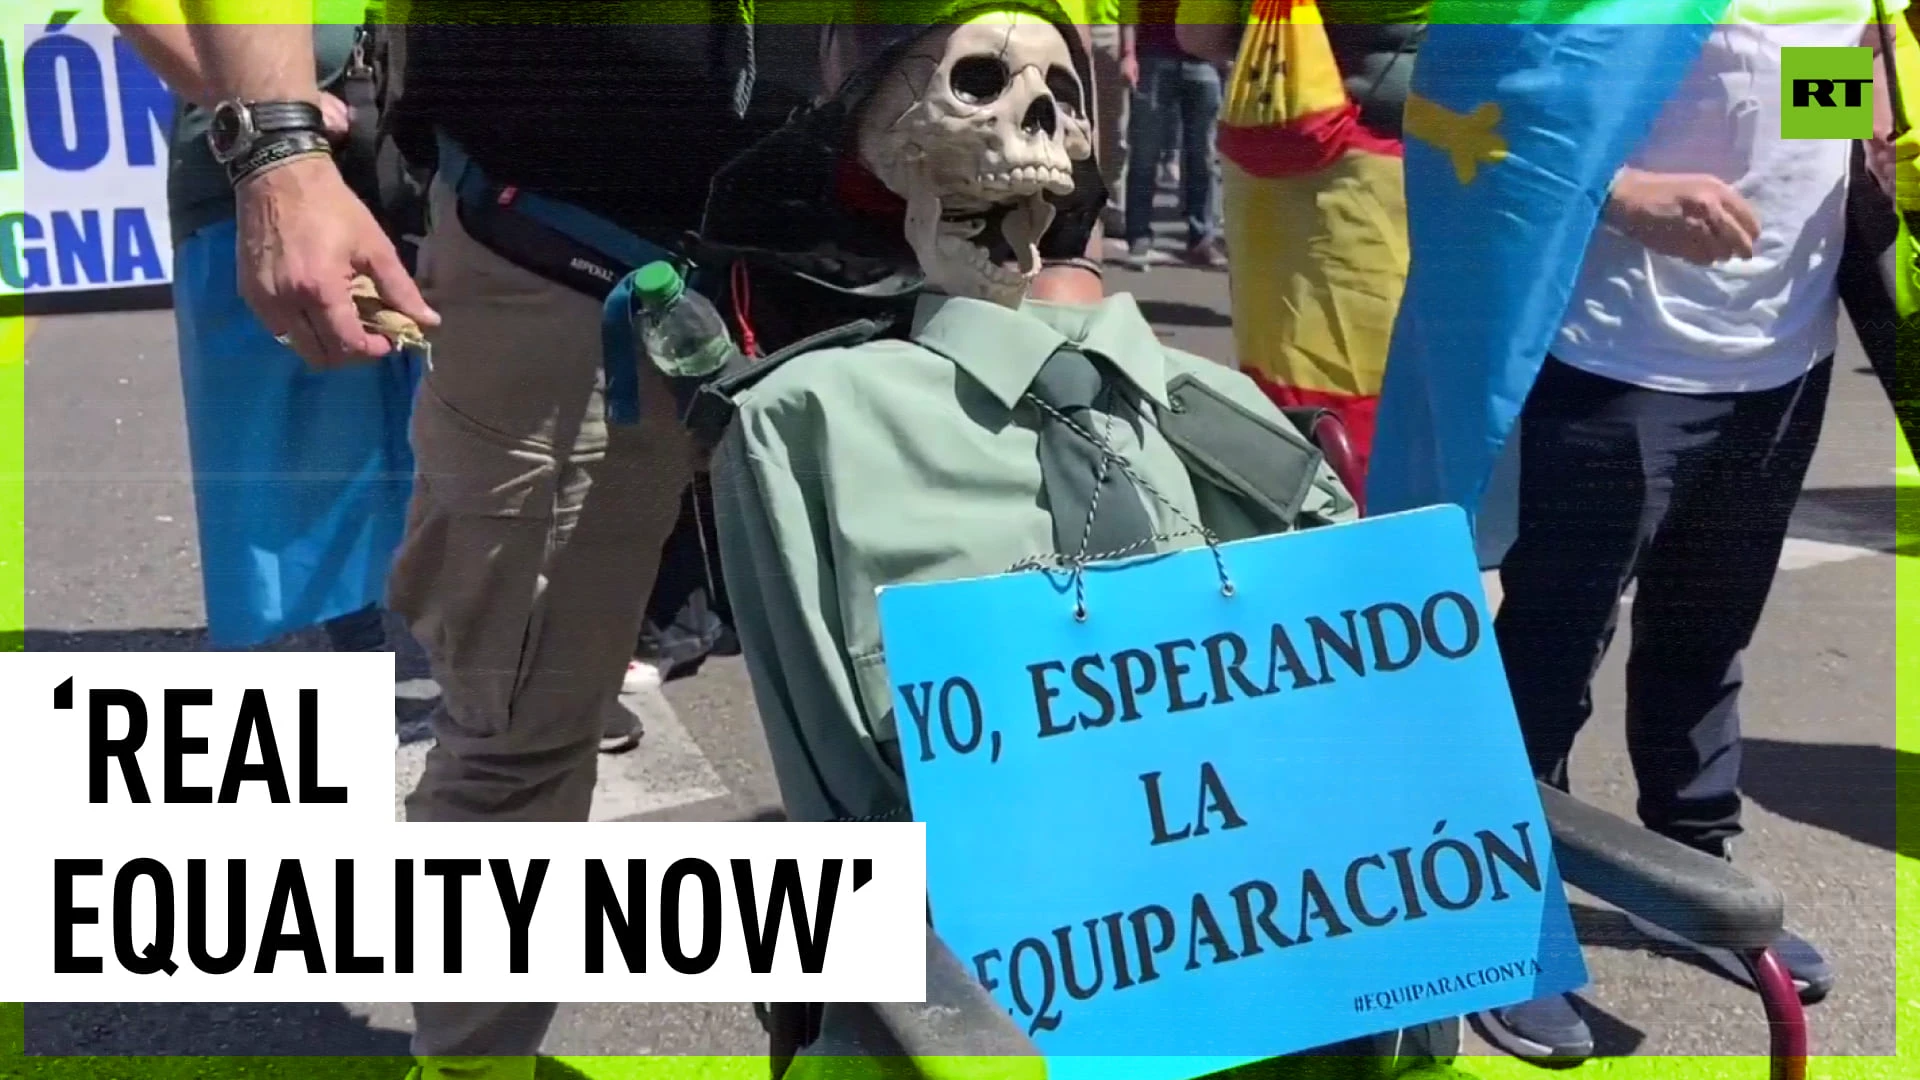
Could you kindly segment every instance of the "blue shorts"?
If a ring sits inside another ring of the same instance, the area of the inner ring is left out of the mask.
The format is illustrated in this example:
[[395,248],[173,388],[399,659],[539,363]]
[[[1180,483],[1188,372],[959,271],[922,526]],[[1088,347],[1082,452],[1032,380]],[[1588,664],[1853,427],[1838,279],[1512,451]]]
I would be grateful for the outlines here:
[[400,353],[362,366],[323,372],[309,369],[295,353],[276,342],[237,293],[234,221],[203,228],[175,247],[173,286],[182,382],[194,484],[209,642],[216,648],[248,648],[381,601],[392,557],[403,534],[414,466],[407,430],[420,364]]

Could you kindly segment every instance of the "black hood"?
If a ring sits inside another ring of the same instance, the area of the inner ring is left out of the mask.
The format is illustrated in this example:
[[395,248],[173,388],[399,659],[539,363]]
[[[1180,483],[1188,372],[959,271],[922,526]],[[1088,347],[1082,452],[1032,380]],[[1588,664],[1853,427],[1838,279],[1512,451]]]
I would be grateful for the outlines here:
[[[901,272],[915,265],[897,214],[885,212],[892,197],[859,165],[855,148],[860,108],[904,53],[934,26],[963,23],[991,11],[1020,10],[1046,18],[1062,30],[1091,107],[1093,74],[1084,41],[1063,7],[1051,0],[986,3],[975,0],[944,4],[898,0],[853,0],[851,20],[824,28],[822,38],[823,98],[735,159],[714,180],[697,249],[779,267],[832,288],[855,290],[907,288]],[[1092,157],[1076,168],[1076,192],[1058,205],[1055,223],[1041,243],[1043,256],[1080,255],[1108,194]],[[1057,237],[1066,250],[1048,250]]]
[[1059,27],[1072,55],[1074,65],[1091,101],[1092,67],[1079,28],[1073,25],[1064,7],[1052,0],[1003,0],[999,3],[968,0],[943,4],[912,0],[852,0],[854,17],[848,22],[829,27],[824,34],[822,67],[830,98],[845,104],[849,113],[857,116],[858,108],[874,90],[880,77],[897,63],[902,54],[934,26],[961,24],[994,11],[1023,11],[1046,19]]

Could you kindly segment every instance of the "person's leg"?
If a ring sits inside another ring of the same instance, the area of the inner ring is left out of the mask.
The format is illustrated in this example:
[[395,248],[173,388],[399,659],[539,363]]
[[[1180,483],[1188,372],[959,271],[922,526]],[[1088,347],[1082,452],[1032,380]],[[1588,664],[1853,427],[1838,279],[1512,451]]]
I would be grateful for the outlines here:
[[1128,139],[1129,161],[1126,183],[1125,225],[1130,255],[1137,260],[1146,258],[1152,251],[1152,231],[1156,168],[1169,129],[1166,86],[1175,81],[1176,73],[1169,70],[1168,62],[1155,58],[1142,58],[1140,84],[1131,96]]
[[1189,259],[1209,265],[1223,265],[1216,243],[1220,225],[1217,196],[1221,182],[1215,156],[1217,121],[1222,108],[1223,88],[1218,68],[1209,63],[1190,61],[1181,65],[1179,115],[1182,144],[1184,207]]
[[[1592,712],[1590,684],[1612,637],[1620,595],[1634,574],[1639,554],[1669,505],[1673,451],[1658,438],[1664,396],[1591,375],[1549,358],[1526,401],[1515,437],[1520,440],[1516,536],[1500,567],[1503,600],[1493,624],[1531,766],[1540,779],[1566,789],[1568,760],[1577,735]],[[1556,995],[1479,1015],[1482,1028],[1491,1042],[1523,1059],[1567,1061],[1588,1057],[1593,1052],[1593,1035],[1568,998]]]
[[[643,416],[637,426],[607,426],[602,411],[599,304],[509,264],[460,230],[447,188],[435,185],[432,228],[420,254],[423,293],[444,318],[413,420],[418,473],[408,528],[391,577],[391,607],[405,617],[430,658],[443,695],[432,719],[436,740],[406,811],[413,821],[585,821],[589,815],[602,722],[632,651],[662,545],[672,529],[693,462],[689,441],[670,413],[671,396],[651,368],[643,366]],[[480,1055],[515,1059],[525,1071],[487,1073],[488,1078],[531,1076],[532,1060],[555,1009],[551,1003],[473,1004],[416,1004],[415,1050],[429,1080],[459,1076],[457,1058]]]
[[[1639,791],[1638,814],[1649,829],[1721,858],[1741,830],[1739,693],[1743,682],[1741,658],[1759,624],[1775,576],[1792,514],[1822,428],[1832,366],[1829,360],[1793,384],[1775,390],[1735,396],[1705,445],[1681,470],[1668,519],[1644,557],[1632,613],[1633,645],[1627,666],[1627,741]],[[1789,935],[1775,947],[1809,1001],[1824,996],[1833,983],[1832,973],[1811,946]],[[1715,956],[1728,971],[1745,980],[1745,970],[1732,956]]]
[[1121,70],[1120,28],[1116,25],[1091,26],[1095,119],[1097,134],[1097,153],[1103,180],[1108,190],[1108,212],[1104,217],[1114,238],[1121,238],[1123,230],[1111,230],[1112,223],[1124,224],[1122,201],[1125,193],[1124,180],[1128,165],[1127,126],[1131,90]]
[[1619,599],[1635,571],[1638,555],[1665,513],[1671,491],[1672,453],[1646,437],[1658,402],[1655,394],[1593,375],[1548,358],[1523,409],[1516,437],[1520,439],[1517,531],[1500,569],[1503,600],[1493,624],[1530,761],[1538,778],[1565,789],[1569,756],[1577,735],[1592,713],[1590,684],[1612,639]]

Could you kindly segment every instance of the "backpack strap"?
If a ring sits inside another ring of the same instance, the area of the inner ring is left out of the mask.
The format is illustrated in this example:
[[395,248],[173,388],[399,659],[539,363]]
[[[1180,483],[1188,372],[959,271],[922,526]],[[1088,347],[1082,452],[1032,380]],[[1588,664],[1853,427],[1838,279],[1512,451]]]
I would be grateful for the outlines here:
[[348,131],[335,149],[335,159],[343,178],[358,197],[370,206],[377,206],[378,190],[374,164],[379,143],[382,106],[381,73],[376,69],[377,25],[371,17],[354,29],[350,56],[337,79],[325,87],[348,105],[351,111]]
[[1291,422],[1279,425],[1245,408],[1188,372],[1175,376],[1168,384],[1169,409],[1160,416],[1159,428],[1190,472],[1231,494],[1276,532],[1292,530],[1311,491],[1323,460],[1322,452]]
[[404,60],[403,27],[385,22],[385,15],[370,10],[367,20],[356,29],[351,59],[332,89],[352,108],[349,131],[334,155],[350,187],[373,212],[395,247],[409,273],[415,269],[418,243],[426,230],[427,185],[433,163],[432,154],[420,155],[418,133],[402,127],[408,122],[399,112]]
[[795,357],[819,349],[856,346],[881,337],[894,327],[897,320],[889,317],[862,318],[817,333],[760,358],[748,357],[737,353],[720,374],[702,385],[691,401],[684,421],[699,451],[707,455],[719,445],[736,413],[738,397]]

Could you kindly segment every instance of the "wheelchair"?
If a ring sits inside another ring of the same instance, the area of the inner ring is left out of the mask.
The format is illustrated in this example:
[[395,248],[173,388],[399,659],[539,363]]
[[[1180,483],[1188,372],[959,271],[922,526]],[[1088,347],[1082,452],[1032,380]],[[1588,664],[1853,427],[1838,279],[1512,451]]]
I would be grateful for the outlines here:
[[[1790,975],[1769,947],[1784,927],[1784,899],[1778,889],[1717,860],[1542,783],[1539,790],[1563,881],[1609,904],[1705,946],[1725,949],[1740,957],[1752,975],[1770,1031],[1770,1080],[1805,1080],[1809,1042],[1804,1011]],[[1039,1051],[929,925],[926,936],[927,991],[925,1003],[771,1004],[760,1010],[770,1041],[770,1080],[1040,1080],[1046,1074]],[[1288,410],[1290,418],[1311,437],[1351,492],[1360,492],[1353,448],[1339,417],[1327,410]],[[1457,1045],[1421,1048],[1443,1076],[1458,1049]],[[1300,1068],[1302,1079],[1319,1075],[1313,1068]],[[838,1011],[832,1024],[823,1023],[827,1009]],[[1420,1076],[1419,1065],[1403,1075]]]

